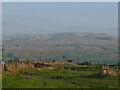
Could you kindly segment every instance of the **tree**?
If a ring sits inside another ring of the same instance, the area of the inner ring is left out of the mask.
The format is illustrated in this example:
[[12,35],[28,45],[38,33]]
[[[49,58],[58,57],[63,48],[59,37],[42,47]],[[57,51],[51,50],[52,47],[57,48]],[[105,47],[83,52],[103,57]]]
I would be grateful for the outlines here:
[[67,62],[74,62],[71,60],[67,60]]
[[56,46],[60,46],[58,43]]
[[66,57],[66,56],[62,56],[63,59],[68,57]]
[[19,47],[19,45],[16,45],[16,47]]
[[52,60],[52,62],[56,62],[56,60]]
[[85,62],[81,63],[81,65],[92,65],[92,63],[90,62]]

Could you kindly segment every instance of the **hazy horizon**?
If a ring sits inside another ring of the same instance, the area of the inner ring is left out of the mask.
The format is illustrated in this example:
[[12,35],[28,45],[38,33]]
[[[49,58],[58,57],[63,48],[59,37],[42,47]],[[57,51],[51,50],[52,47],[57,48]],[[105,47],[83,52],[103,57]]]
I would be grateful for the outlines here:
[[75,33],[78,34],[76,33],[82,34],[86,34],[84,33],[89,34],[97,34],[95,35],[99,34],[104,35],[116,36],[119,36],[114,34],[114,35],[113,34],[105,33],[99,33],[87,32],[59,32],[53,33],[55,32],[51,33],[32,33],[34,34],[30,33],[31,34],[23,33],[15,33],[17,34],[13,33],[15,34],[11,33],[7,34],[9,33],[4,33],[1,35],[47,35],[56,34],[60,34],[64,33],[62,34],[69,33]]
[[116,3],[114,2],[83,2],[60,2],[57,3],[53,2],[36,2],[38,3],[32,2],[18,2],[20,3],[10,2],[6,3],[4,2],[2,6],[3,12],[3,34],[48,34],[55,33],[74,32],[81,32],[100,33],[104,33],[112,35],[116,35],[118,34],[117,15],[117,11],[118,7],[117,6],[117,1]]

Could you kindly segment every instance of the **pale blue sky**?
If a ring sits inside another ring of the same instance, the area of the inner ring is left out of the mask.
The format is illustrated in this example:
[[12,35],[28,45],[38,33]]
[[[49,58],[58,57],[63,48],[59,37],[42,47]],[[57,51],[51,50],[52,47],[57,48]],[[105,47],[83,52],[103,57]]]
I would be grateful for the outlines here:
[[110,34],[117,35],[118,31],[117,27],[118,20],[117,22],[118,17],[116,16],[118,16],[117,9],[118,11],[117,2],[111,2],[87,2],[77,2],[65,3],[45,2],[26,2],[20,3],[11,2],[7,3],[3,3],[3,27],[3,34],[40,34],[64,32],[83,32],[102,33],[106,33]]
[[[2,18],[2,3],[0,1],[0,18]],[[1,22],[1,21],[0,20],[0,22]]]

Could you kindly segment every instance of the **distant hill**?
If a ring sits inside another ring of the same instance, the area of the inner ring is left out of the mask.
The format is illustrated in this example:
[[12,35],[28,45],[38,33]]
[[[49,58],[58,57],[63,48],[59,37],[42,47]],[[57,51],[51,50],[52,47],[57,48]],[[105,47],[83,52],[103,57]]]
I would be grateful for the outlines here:
[[[8,53],[15,53],[14,57],[15,56],[18,57],[21,59],[30,58],[28,59],[36,60],[40,60],[40,58],[41,58],[47,61],[54,59],[55,60],[72,60],[75,62],[80,62],[89,61],[95,63],[106,63],[110,64],[117,63],[117,57],[118,56],[114,55],[118,53],[118,40],[117,36],[113,36],[102,33],[96,33],[98,34],[92,33],[85,33],[68,32],[64,33],[56,33],[43,35],[41,34],[37,34],[31,35],[33,34],[26,35],[22,34],[16,35],[3,35],[3,42],[5,50],[4,53],[6,59],[10,58],[9,57]],[[27,52],[29,52],[29,55],[27,55]]]

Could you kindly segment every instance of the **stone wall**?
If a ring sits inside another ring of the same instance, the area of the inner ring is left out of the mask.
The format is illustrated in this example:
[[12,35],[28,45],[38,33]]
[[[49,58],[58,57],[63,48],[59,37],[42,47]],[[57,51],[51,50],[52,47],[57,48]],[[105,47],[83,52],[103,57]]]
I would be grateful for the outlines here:
[[102,69],[101,74],[105,76],[120,76],[120,75],[119,71],[120,73],[118,66],[116,65],[111,65],[109,66],[103,66]]
[[[114,65],[109,66],[105,66],[97,67],[99,66],[93,67],[75,67],[77,66],[73,67],[66,67],[62,66],[60,67],[54,66],[52,65],[59,64],[68,64],[68,62],[44,62],[30,61],[5,61],[5,63],[3,65],[3,69],[4,71],[8,71],[12,72],[17,71],[22,69],[31,68],[40,70],[45,69],[56,69],[67,70],[71,70],[75,71],[73,70],[82,71],[94,71],[101,70],[101,74],[103,75],[110,76],[118,76],[119,72],[118,66]],[[70,63],[73,65],[76,65],[72,63]]]
[[66,64],[70,64],[75,65],[75,64],[67,62],[44,62],[30,61],[6,61],[3,68],[5,72],[6,71],[14,71],[27,68],[40,69],[38,70],[45,69],[57,69],[68,70],[72,70],[87,71],[94,71],[102,69],[100,68],[102,67],[68,67],[60,66],[62,67],[51,66],[57,64],[63,64],[61,65]]
[[26,62],[24,61],[6,61],[3,66],[3,70],[6,71],[11,71],[11,72],[23,69],[28,68],[34,68],[34,63],[33,62],[29,62],[29,64],[27,60]]

